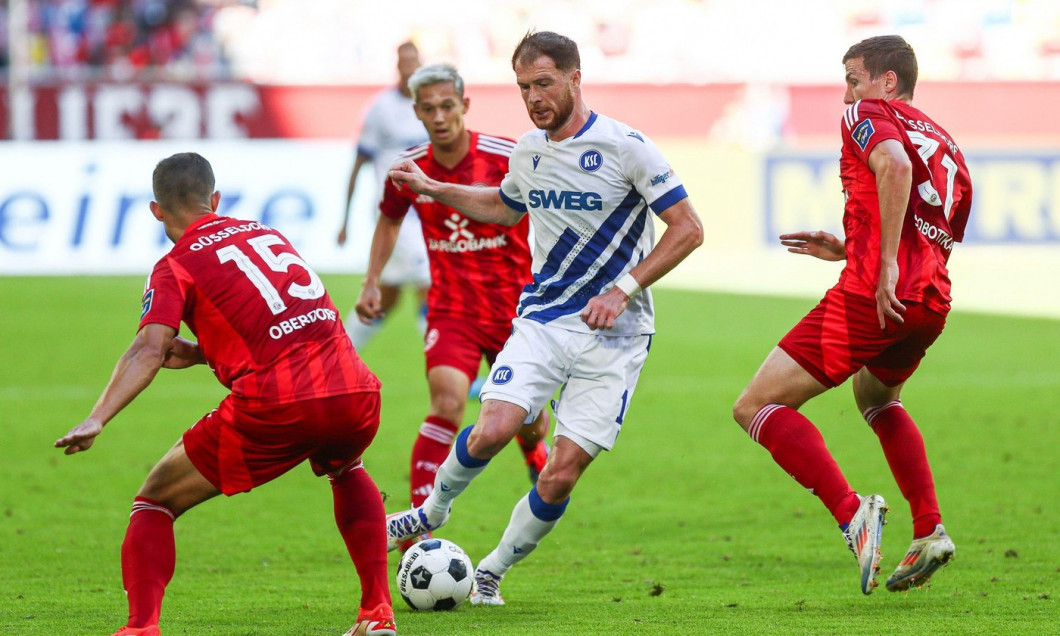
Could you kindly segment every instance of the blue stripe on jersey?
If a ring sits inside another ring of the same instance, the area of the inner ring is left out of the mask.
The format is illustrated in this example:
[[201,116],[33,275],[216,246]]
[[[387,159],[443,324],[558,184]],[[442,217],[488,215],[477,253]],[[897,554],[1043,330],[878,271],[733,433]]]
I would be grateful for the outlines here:
[[363,146],[358,145],[356,149],[357,153],[365,156],[370,159],[374,159],[376,155],[376,152]]
[[[532,294],[539,289],[542,281],[548,280],[555,275],[566,256],[573,252],[579,240],[579,235],[568,227],[558,238],[548,256],[540,272],[533,274],[531,282],[524,286],[521,294]],[[531,300],[527,298],[526,302],[520,304],[517,313]]]
[[558,273],[560,267],[566,257],[574,251],[580,239],[579,235],[572,229],[567,228],[560,236],[547,257],[546,261],[541,270],[535,277],[535,284],[539,278],[542,281],[549,280]]
[[583,276],[611,242],[616,233],[620,230],[634,207],[641,199],[639,193],[633,189],[577,254],[560,279],[551,280],[560,273],[560,269],[565,261],[574,251],[580,239],[577,233],[569,228],[565,230],[548,255],[537,278],[542,281],[549,281],[542,294],[534,298],[528,298],[521,305],[525,307],[552,302],[579,278]]
[[540,311],[526,314],[522,317],[539,322],[546,323],[581,310],[587,303],[589,299],[602,292],[604,287],[608,285],[618,277],[625,267],[626,263],[630,262],[627,255],[631,256],[644,229],[647,216],[645,207],[645,213],[640,214],[619,248],[593,278],[588,281],[573,295],[566,301],[561,304],[545,308]]
[[499,192],[502,202],[510,208],[520,213],[527,213],[527,206],[509,197],[504,193],[503,189],[499,189]]
[[[525,291],[538,294],[527,298],[519,305],[519,315],[542,322],[547,322],[557,317],[571,312],[572,308],[579,308],[620,275],[626,264],[632,261],[635,249],[644,230],[647,214],[639,214],[614,252],[593,278],[583,283],[576,293],[561,305],[544,309],[532,316],[523,314],[525,310],[555,302],[587,272],[613,240],[631,214],[643,200],[637,189],[632,189],[628,195],[576,255],[559,280],[550,280],[560,274],[560,268],[575,248],[579,239],[578,235],[569,229],[565,231],[550,252],[542,269]],[[548,280],[543,289],[538,284]]]
[[688,197],[683,185],[680,185],[657,199],[651,206],[652,210],[657,214],[660,214],[673,205],[682,200]]
[[615,280],[632,260],[634,251],[644,230],[648,216],[646,206],[630,227],[626,236],[618,248],[592,279],[588,281],[564,303],[546,308],[541,311],[522,316],[525,318],[545,323],[580,310],[587,304],[588,300],[602,292],[604,288]]
[[575,139],[579,137],[587,131],[593,125],[597,118],[597,114],[591,111],[588,119],[586,123],[574,136]]

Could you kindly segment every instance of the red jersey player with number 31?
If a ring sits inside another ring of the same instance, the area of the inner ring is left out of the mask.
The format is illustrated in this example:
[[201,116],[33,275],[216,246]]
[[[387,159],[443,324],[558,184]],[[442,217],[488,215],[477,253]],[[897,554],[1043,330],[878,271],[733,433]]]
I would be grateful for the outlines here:
[[[70,454],[89,449],[106,424],[152,382],[160,367],[178,369],[206,363],[231,393],[190,429],[154,467],[135,498],[121,554],[122,575],[129,606],[129,622],[114,636],[159,636],[159,619],[163,596],[175,569],[174,521],[187,510],[219,494],[234,495],[266,483],[308,459],[316,475],[328,475],[333,494],[335,519],[361,581],[361,612],[347,636],[392,636],[396,634],[387,573],[384,510],[380,492],[362,465],[361,456],[376,435],[380,414],[379,381],[356,354],[322,282],[281,234],[259,223],[215,215],[221,194],[215,190],[211,164],[195,153],[180,153],[161,161],[154,170],[151,210],[175,245],[156,265],[145,288],[139,330],[89,416],[54,444]],[[177,336],[182,320],[199,339],[195,343]]]
[[851,488],[813,423],[797,411],[806,401],[851,378],[857,407],[878,437],[892,473],[912,512],[914,542],[887,582],[888,590],[899,591],[922,585],[955,554],[954,545],[943,525],[922,435],[900,400],[901,390],[944,327],[951,301],[947,261],[955,242],[961,241],[971,206],[971,184],[962,153],[949,134],[911,103],[917,77],[917,60],[911,47],[900,36],[879,36],[857,43],[845,55],[847,109],[841,122],[842,145],[840,175],[846,198],[844,217],[845,242],[826,232],[800,232],[780,236],[789,251],[829,260],[847,260],[838,284],[828,291],[822,301],[785,336],[767,358],[734,406],[734,418],[797,482],[819,497],[841,528],[848,547],[857,556],[862,593],[871,594],[879,568],[882,528],[887,506],[881,495],[858,496]]

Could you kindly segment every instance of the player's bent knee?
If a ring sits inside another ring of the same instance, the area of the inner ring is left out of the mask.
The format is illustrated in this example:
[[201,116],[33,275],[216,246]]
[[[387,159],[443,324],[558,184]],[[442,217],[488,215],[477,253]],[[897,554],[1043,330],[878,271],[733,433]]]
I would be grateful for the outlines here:
[[498,427],[480,423],[475,426],[470,435],[467,442],[468,450],[473,457],[487,459],[494,457],[510,442],[515,435]]
[[431,414],[445,419],[451,422],[459,422],[463,420],[463,415],[466,408],[466,393],[458,395],[456,394],[449,394],[432,396],[431,403]]
[[518,433],[519,437],[523,440],[529,442],[537,442],[545,438],[547,434],[549,421],[546,413],[543,409],[537,418],[532,423],[522,426]]
[[536,440],[544,439],[547,435],[550,423],[550,419],[547,410],[543,409],[539,413],[537,418],[528,428],[533,431],[535,441]]
[[151,471],[138,492],[138,496],[156,501],[170,508],[177,516],[200,503],[221,493],[193,465],[185,452],[182,441],[178,441]]
[[560,504],[570,496],[578,479],[578,472],[574,470],[554,469],[550,471],[546,468],[539,477],[536,486],[539,495],[544,502],[550,504]]
[[760,408],[745,397],[745,395],[741,395],[733,406],[733,419],[745,430],[747,430],[753,418]]

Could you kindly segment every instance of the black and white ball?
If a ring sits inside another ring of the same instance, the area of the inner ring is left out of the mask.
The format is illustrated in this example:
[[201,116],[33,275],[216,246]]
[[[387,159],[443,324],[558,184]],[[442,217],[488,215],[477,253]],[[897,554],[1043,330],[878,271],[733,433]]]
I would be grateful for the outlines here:
[[421,541],[408,549],[404,554],[399,564],[396,582],[398,590],[409,606],[416,610],[447,610],[455,608],[468,599],[472,588],[474,568],[469,556],[457,545],[447,540],[434,538]]

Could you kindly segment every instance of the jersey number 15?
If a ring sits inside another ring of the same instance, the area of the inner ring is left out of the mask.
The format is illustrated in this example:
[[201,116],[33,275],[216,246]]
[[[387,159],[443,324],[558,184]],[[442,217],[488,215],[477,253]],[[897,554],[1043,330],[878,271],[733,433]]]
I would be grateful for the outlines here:
[[[319,298],[325,294],[325,287],[318,275],[296,254],[288,252],[274,252],[271,247],[285,244],[280,237],[272,234],[265,234],[246,241],[261,258],[264,263],[274,272],[286,273],[292,265],[305,270],[309,277],[309,283],[305,285],[293,283],[287,287],[286,294],[297,299],[309,300]],[[234,262],[257,289],[274,315],[282,313],[288,308],[279,292],[262,271],[238,246],[230,245],[220,249],[216,253],[221,263]]]

